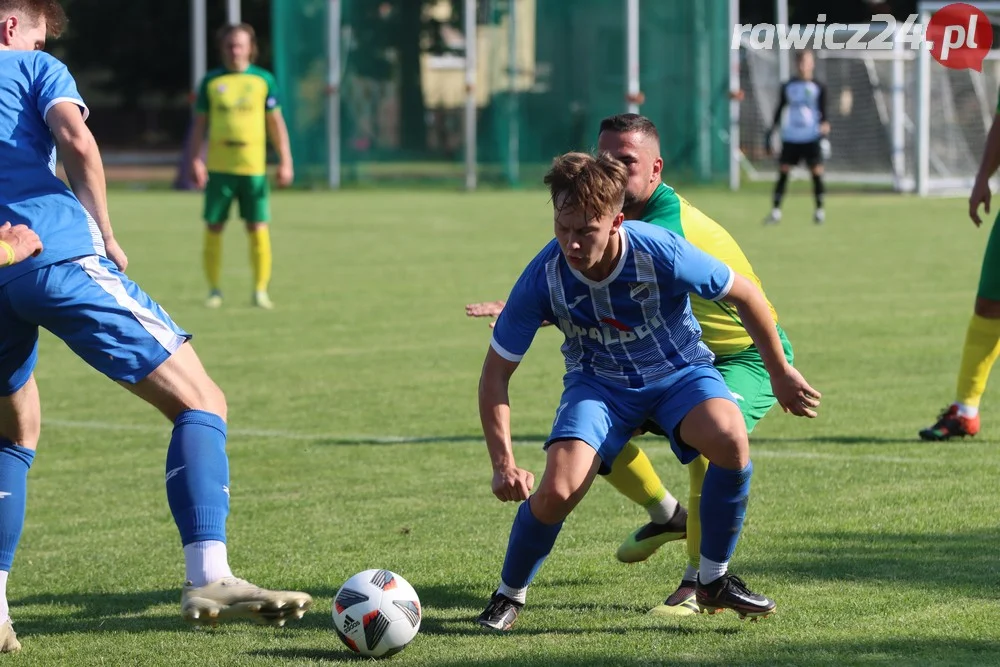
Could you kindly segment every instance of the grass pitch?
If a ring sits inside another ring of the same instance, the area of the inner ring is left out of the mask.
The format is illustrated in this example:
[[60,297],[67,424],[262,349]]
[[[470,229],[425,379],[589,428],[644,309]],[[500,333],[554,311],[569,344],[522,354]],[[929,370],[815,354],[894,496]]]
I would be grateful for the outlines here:
[[[200,197],[181,193],[112,193],[111,212],[134,278],[184,326],[230,401],[231,511],[229,526],[230,561],[238,574],[266,586],[299,588],[315,594],[317,607],[299,623],[282,631],[241,624],[194,632],[179,620],[182,553],[162,488],[169,423],[80,362],[58,341],[44,333],[37,376],[43,400],[43,439],[31,473],[27,523],[8,587],[12,613],[25,649],[10,663],[48,665],[357,665],[332,632],[331,599],[343,580],[371,566],[396,570],[416,587],[425,609],[421,634],[392,664],[460,666],[751,665],[979,665],[1000,663],[998,579],[998,404],[991,394],[983,404],[984,432],[972,442],[920,443],[915,436],[950,399],[988,229],[976,230],[966,217],[964,200],[842,194],[829,197],[827,225],[813,226],[807,186],[793,183],[782,224],[766,228],[758,224],[769,206],[767,193],[690,189],[682,193],[729,228],[750,257],[795,347],[797,365],[824,396],[819,420],[804,421],[772,411],[751,438],[756,470],[747,525],[732,569],[778,602],[778,615],[758,624],[741,623],[733,613],[672,621],[644,615],[674,589],[686,559],[682,545],[668,545],[648,563],[626,566],[613,560],[616,544],[646,516],[600,481],[568,521],[513,634],[487,635],[472,623],[496,583],[515,506],[495,501],[475,403],[478,375],[490,334],[485,321],[464,318],[464,303],[504,297],[525,264],[550,237],[550,212],[543,192],[461,194],[408,191],[279,194],[275,199],[273,313],[251,309],[246,237],[235,223],[226,232],[225,305],[219,312],[202,308]],[[562,384],[558,331],[541,331],[512,384],[518,462],[540,473],[542,450]],[[647,436],[641,443],[676,496],[687,497],[687,477],[663,441]]]

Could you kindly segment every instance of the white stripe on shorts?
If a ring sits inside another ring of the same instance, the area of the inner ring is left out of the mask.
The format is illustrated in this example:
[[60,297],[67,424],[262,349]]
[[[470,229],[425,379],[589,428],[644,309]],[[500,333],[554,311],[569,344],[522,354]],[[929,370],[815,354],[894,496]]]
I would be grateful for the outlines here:
[[171,353],[175,352],[187,339],[179,335],[170,327],[155,313],[142,305],[129,295],[123,283],[105,267],[101,265],[98,257],[94,255],[75,260],[97,284],[116,300],[119,305],[129,310],[146,331],[165,349]]

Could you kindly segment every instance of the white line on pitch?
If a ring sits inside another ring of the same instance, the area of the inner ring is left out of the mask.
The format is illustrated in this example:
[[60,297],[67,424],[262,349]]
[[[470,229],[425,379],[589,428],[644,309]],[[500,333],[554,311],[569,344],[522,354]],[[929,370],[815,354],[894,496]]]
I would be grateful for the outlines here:
[[[234,428],[229,430],[229,436],[237,438],[265,438],[312,442],[337,441],[345,443],[398,444],[418,444],[439,442],[453,437],[372,435],[355,435],[324,433],[306,433],[290,431],[246,428]],[[937,458],[903,457],[869,454],[850,455],[837,452],[817,452],[761,449],[757,448],[752,451],[752,458],[781,458],[911,464],[934,464],[943,462]],[[169,431],[169,424],[164,423],[163,427],[134,424],[118,424],[109,422],[54,419],[45,419],[42,426],[103,431],[125,431],[166,435]],[[670,448],[666,445],[644,443],[642,448],[648,451],[665,451]],[[525,441],[514,439],[514,445],[540,445],[539,441]],[[469,438],[469,442],[482,442],[481,437]]]

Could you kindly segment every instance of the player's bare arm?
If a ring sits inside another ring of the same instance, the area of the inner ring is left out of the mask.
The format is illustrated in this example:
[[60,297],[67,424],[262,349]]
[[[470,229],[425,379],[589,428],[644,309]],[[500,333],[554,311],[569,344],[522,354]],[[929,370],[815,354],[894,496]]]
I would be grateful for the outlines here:
[[755,284],[736,273],[732,288],[723,300],[736,306],[742,322],[758,349],[770,377],[775,396],[782,409],[795,415],[813,418],[817,416],[815,409],[819,406],[821,394],[810,386],[802,376],[785,358],[775,324],[766,300]]
[[270,140],[279,157],[279,164],[277,176],[279,187],[285,187],[290,186],[294,179],[294,170],[289,137],[287,127],[280,109],[274,109],[266,114],[267,133]]
[[190,166],[194,183],[199,189],[203,189],[207,181],[207,169],[204,161],[201,157],[204,149],[207,127],[208,123],[207,118],[207,114],[197,112],[194,116],[190,142],[191,156]]
[[30,257],[37,256],[43,248],[41,240],[33,230],[25,225],[18,225],[12,226],[10,222],[5,222],[0,228],[0,268],[16,264]]
[[522,501],[528,498],[534,484],[534,477],[532,473],[517,467],[512,449],[510,426],[509,381],[519,364],[505,359],[491,348],[487,353],[482,371],[479,388],[479,406],[482,425],[493,469],[492,492],[501,501]]
[[96,223],[101,233],[107,255],[121,271],[125,271],[128,262],[127,257],[115,239],[107,207],[106,180],[99,148],[94,137],[85,123],[80,107],[75,102],[61,102],[52,106],[45,119],[52,133],[72,189],[77,198]]
[[996,114],[987,138],[979,169],[969,199],[969,216],[976,226],[980,226],[982,222],[979,213],[979,206],[983,205],[985,213],[990,214],[991,194],[989,180],[1000,166],[1000,114]]

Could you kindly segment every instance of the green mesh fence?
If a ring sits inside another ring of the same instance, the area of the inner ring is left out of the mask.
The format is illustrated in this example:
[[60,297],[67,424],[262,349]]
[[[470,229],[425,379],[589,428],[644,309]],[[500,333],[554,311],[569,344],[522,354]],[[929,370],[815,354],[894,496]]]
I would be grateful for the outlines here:
[[[477,0],[477,159],[480,184],[536,185],[553,156],[572,149],[593,149],[600,118],[627,110],[625,0]],[[342,182],[346,184],[436,180],[458,186],[464,183],[464,2],[460,0],[342,0],[340,137]],[[730,31],[727,0],[689,2],[640,1],[640,80],[645,99],[640,110],[660,127],[666,173],[676,180],[723,180],[728,174],[728,84]],[[273,2],[274,60],[299,173],[304,181],[327,181],[327,0]]]

